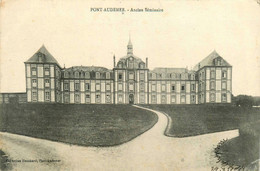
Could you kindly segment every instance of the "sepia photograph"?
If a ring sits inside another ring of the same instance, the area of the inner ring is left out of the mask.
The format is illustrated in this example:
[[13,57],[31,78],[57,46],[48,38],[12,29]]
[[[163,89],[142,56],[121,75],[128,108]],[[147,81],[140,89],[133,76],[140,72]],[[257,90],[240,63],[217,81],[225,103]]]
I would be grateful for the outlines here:
[[260,162],[260,0],[192,0],[188,1],[166,0],[157,1],[119,0],[0,0],[0,170],[35,171],[35,170],[48,171],[62,170],[69,171],[185,171],[258,171]]

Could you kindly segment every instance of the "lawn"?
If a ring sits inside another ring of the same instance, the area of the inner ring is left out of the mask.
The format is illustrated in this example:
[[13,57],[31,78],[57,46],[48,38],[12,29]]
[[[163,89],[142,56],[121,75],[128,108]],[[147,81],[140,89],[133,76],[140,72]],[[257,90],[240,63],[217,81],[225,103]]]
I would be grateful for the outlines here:
[[144,105],[142,106],[161,111],[167,113],[171,119],[172,122],[167,126],[171,125],[164,134],[168,136],[181,137],[193,136],[203,134],[216,132],[229,130],[234,129],[239,129],[240,136],[232,139],[220,142],[215,150],[216,156],[220,161],[223,165],[227,165],[233,168],[241,169],[258,159],[259,159],[260,140],[260,108],[244,108],[231,106],[215,105]]
[[239,166],[242,168],[250,164],[258,159],[259,159],[260,153],[259,155],[260,145],[260,120],[258,120],[258,121],[242,125],[239,129],[239,137],[234,138],[226,141],[220,142],[215,150],[216,155],[221,162],[225,165],[225,164],[231,166]]
[[0,105],[0,131],[4,131],[12,133],[62,142],[72,144],[87,146],[109,146],[121,144],[130,140],[141,134],[151,128],[156,123],[158,119],[157,115],[151,112],[128,105],[95,105],[59,104],[20,104],[16,106],[13,106],[9,104]]
[[183,137],[192,136],[229,130],[238,129],[242,124],[257,120],[260,120],[260,108],[244,108],[231,106],[215,105],[142,105],[145,107],[153,109],[167,113],[171,118],[172,122],[169,127],[165,133],[166,136]]

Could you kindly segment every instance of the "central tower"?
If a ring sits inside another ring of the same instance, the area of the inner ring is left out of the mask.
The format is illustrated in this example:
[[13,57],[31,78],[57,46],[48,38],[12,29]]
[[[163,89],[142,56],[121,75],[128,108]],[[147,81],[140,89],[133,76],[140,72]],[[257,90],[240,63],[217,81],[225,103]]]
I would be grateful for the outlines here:
[[[142,59],[138,57],[133,54],[133,46],[130,37],[129,38],[129,39],[127,47],[127,55],[119,59],[116,66],[115,65],[114,70],[115,78],[114,76],[115,91],[114,102],[117,104],[123,103],[124,104],[143,104],[148,103],[148,69],[146,64]],[[145,61],[148,62],[148,60]]]

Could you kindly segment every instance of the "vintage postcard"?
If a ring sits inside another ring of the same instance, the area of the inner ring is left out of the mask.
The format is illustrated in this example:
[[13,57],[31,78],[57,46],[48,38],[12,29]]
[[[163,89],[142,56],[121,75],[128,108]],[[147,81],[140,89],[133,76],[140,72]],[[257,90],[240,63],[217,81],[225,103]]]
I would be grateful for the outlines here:
[[17,170],[21,171],[40,170],[50,171],[54,170],[97,171],[101,170],[136,171],[152,170],[159,171],[204,171],[259,170],[260,132],[260,0],[222,0],[218,1],[206,0],[175,1],[165,0],[158,1],[80,0],[0,0],[0,170]]

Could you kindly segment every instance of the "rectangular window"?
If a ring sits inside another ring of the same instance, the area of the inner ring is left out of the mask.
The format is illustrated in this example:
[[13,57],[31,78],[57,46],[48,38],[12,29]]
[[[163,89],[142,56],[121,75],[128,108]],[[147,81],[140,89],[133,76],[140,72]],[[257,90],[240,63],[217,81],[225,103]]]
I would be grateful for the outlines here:
[[129,91],[133,91],[134,89],[134,87],[132,83],[130,84],[129,85]]
[[69,103],[70,101],[69,94],[65,94],[64,97],[64,99],[65,103]]
[[140,73],[140,80],[144,80],[145,78],[144,73]]
[[140,91],[144,91],[145,87],[144,83],[141,82],[140,85]]
[[222,78],[226,78],[227,76],[227,72],[226,71],[222,71]]
[[75,101],[76,103],[80,103],[80,95],[79,94],[75,94]]
[[212,93],[210,95],[210,101],[213,102],[215,101],[215,95],[216,94]]
[[109,94],[107,94],[106,97],[106,103],[110,103],[111,99]]
[[162,87],[162,92],[165,92],[166,91],[166,87],[167,86],[163,85],[162,85],[161,89]]
[[96,91],[100,91],[100,84],[98,82],[96,85]]
[[50,86],[50,82],[49,79],[45,79],[45,87],[49,87]]
[[155,104],[156,104],[156,95],[152,95],[152,103]]
[[86,94],[86,103],[90,103],[90,95],[88,94]]
[[119,73],[118,78],[120,80],[124,79],[123,78],[123,77],[122,73]]
[[118,97],[118,102],[121,103],[123,102],[123,97],[124,96],[120,95]]
[[191,91],[195,91],[195,84],[191,84]]
[[106,90],[110,91],[110,84],[106,84]]
[[156,85],[154,83],[152,86],[152,91],[156,91]]
[[181,103],[185,103],[185,96],[181,96]]
[[181,91],[185,91],[185,85],[181,85]]
[[32,92],[32,99],[33,101],[37,101],[37,93],[36,92]]
[[190,96],[193,97],[191,99],[192,103],[195,103],[196,98],[195,95]]
[[226,83],[227,82],[222,82],[222,89],[226,90],[225,89],[227,88]]
[[69,84],[68,83],[64,83],[64,90],[69,90]]
[[48,101],[50,100],[50,92],[45,92],[45,100]]
[[174,92],[175,90],[175,85],[172,85],[171,87],[171,91]]
[[32,87],[37,87],[37,80],[36,79],[32,79]]
[[130,80],[134,79],[134,73],[130,72],[129,74],[129,78]]
[[123,90],[123,85],[122,84],[118,84],[118,90],[121,91]]
[[34,67],[32,67],[32,75],[35,76],[36,76],[36,68]]
[[96,95],[96,103],[100,103],[100,95]]
[[210,87],[211,89],[215,89],[215,82],[213,81],[210,82]]
[[49,68],[45,68],[45,72],[44,72],[46,76],[49,76],[50,75]]
[[85,90],[88,91],[90,90],[90,84],[89,83],[85,83]]
[[210,78],[213,78],[211,79],[215,78],[215,71],[211,71],[210,74]]
[[226,102],[225,101],[227,100],[227,96],[226,93],[223,93],[222,96],[222,101]]
[[171,97],[171,103],[176,103],[176,96],[174,95],[172,96]]
[[140,97],[140,103],[143,104],[145,103],[145,98],[144,94],[141,94]]
[[80,90],[80,87],[79,83],[75,83],[75,90],[78,91]]

